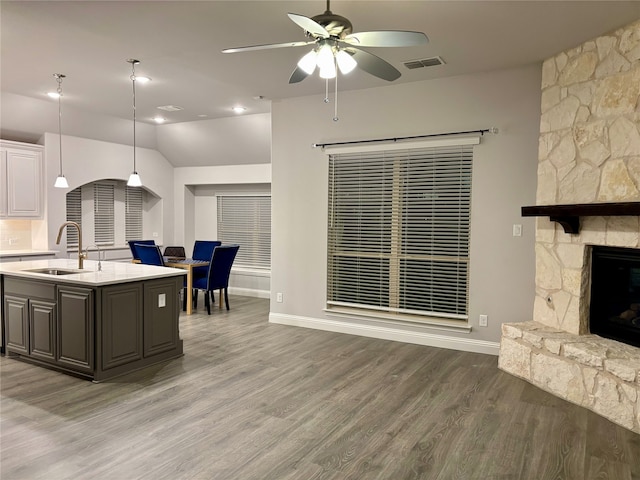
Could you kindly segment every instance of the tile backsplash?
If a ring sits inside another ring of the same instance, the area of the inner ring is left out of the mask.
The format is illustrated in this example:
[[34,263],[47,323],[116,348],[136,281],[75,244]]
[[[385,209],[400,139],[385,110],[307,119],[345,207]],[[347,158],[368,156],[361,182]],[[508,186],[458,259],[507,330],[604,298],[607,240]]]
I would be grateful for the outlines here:
[[32,241],[32,220],[0,220],[0,250],[27,250],[33,248]]

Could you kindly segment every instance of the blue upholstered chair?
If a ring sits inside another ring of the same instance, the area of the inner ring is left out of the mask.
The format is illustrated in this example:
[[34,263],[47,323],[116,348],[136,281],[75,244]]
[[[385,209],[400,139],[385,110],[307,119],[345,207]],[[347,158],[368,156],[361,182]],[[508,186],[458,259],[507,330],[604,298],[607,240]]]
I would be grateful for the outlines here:
[[135,247],[136,244],[151,245],[155,245],[155,241],[153,240],[129,240],[128,243],[134,260],[140,260]]
[[198,260],[209,261],[213,253],[214,248],[221,245],[221,241],[210,241],[196,240],[194,243],[192,257],[194,260]]
[[194,289],[205,291],[205,305],[207,309],[207,313],[210,314],[210,302],[209,297],[213,302],[213,291],[220,290],[220,295],[224,294],[226,309],[229,310],[228,292],[227,292],[231,268],[239,249],[239,245],[222,245],[214,248],[210,263],[206,277],[194,279],[193,284]]
[[[210,261],[215,247],[220,246],[222,242],[218,241],[213,241],[195,240],[193,250],[192,259],[206,261]],[[193,280],[206,278],[208,274],[208,266],[194,267],[192,271],[193,273]],[[198,291],[196,290],[193,295],[194,303],[194,308],[197,308],[198,296]]]
[[156,245],[140,244],[135,244],[135,250],[139,257],[140,263],[150,265],[164,266],[164,261],[160,247]]

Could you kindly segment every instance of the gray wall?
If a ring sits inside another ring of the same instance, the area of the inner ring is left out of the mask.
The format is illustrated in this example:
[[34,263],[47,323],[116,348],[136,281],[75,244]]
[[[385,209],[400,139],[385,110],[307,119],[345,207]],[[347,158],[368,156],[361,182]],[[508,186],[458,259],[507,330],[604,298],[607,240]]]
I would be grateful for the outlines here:
[[[534,295],[534,221],[520,217],[520,206],[535,204],[537,158],[540,112],[540,64],[517,69],[426,81],[339,94],[339,122],[332,121],[334,104],[325,105],[320,96],[290,99],[272,103],[272,236],[271,321],[275,322],[497,354],[501,323],[530,320]],[[485,135],[474,151],[471,233],[470,294],[470,333],[360,318],[339,318],[325,314],[326,289],[327,155],[320,149],[311,148],[312,143],[406,136],[484,128],[499,127],[499,135]],[[523,237],[512,237],[512,224],[523,224]],[[489,315],[489,327],[477,327],[479,314]],[[284,302],[276,303],[276,292],[283,292]]]

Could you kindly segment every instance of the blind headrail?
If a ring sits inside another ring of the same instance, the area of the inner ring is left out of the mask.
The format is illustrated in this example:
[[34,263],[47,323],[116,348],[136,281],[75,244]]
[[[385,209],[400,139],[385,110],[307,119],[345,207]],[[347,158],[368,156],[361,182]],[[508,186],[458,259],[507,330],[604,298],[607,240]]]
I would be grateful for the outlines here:
[[429,134],[411,136],[383,138],[377,139],[369,139],[340,142],[318,143],[311,144],[313,148],[324,148],[330,146],[337,146],[363,144],[389,142],[395,142],[407,140],[412,140],[426,138],[448,136],[470,134],[480,134],[481,136],[487,133],[497,134],[499,131],[497,127],[492,127],[488,129],[484,129],[452,132]]

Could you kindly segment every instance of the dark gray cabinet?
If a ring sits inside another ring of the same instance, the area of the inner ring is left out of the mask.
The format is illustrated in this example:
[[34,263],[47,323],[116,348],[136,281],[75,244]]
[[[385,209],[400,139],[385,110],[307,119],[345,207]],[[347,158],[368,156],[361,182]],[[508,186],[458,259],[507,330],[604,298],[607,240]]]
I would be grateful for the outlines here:
[[28,299],[29,335],[30,355],[35,358],[49,362],[55,362],[57,357],[56,340],[57,319],[55,302],[46,300]]
[[93,367],[93,308],[92,299],[93,291],[89,289],[61,285],[57,286],[52,283],[6,278],[4,282],[5,294],[4,298],[7,335],[7,352],[24,355],[36,360],[54,364],[77,371],[90,372]]
[[7,354],[43,363],[66,372],[71,372],[98,381],[110,378],[182,355],[183,347],[179,334],[179,294],[183,281],[182,277],[171,277],[88,288],[64,283],[40,281],[4,276],[4,323]]
[[144,287],[144,344],[143,355],[148,357],[178,348],[179,341],[179,334],[178,325],[174,320],[179,314],[180,305],[179,294],[182,284],[171,279],[167,281],[160,280],[146,283]]
[[6,347],[8,351],[30,356],[36,359],[53,363],[56,359],[56,326],[55,287],[51,284],[10,279],[6,278],[4,282],[4,304]]
[[105,370],[142,359],[143,329],[143,291],[141,283],[133,283],[106,287],[102,289],[102,344],[101,366]]
[[94,367],[94,321],[93,290],[85,288],[66,285],[57,285],[57,302],[58,310],[57,333],[58,364],[75,371],[86,372],[92,372]]
[[4,299],[4,311],[6,348],[17,353],[29,354],[29,340],[28,299],[24,297],[9,294],[5,294]]

